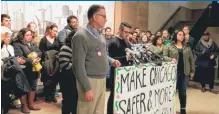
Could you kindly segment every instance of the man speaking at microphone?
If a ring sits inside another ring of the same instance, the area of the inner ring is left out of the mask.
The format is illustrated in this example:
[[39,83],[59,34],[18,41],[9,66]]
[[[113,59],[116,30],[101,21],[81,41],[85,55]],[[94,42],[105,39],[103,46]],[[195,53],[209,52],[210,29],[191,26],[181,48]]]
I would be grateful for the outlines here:
[[119,61],[111,58],[106,55],[106,42],[104,36],[101,35],[99,31],[103,28],[107,20],[106,17],[106,12],[104,6],[98,5],[92,5],[88,10],[88,14],[87,12],[89,22],[86,27],[78,31],[77,32],[72,39],[73,63],[73,71],[77,80],[78,98],[77,110],[77,114],[104,114],[105,104],[106,81],[106,76],[108,72],[108,68],[109,62],[115,67],[119,67],[121,65]]
[[[119,35],[114,38],[110,43],[108,47],[109,55],[111,57],[120,61],[122,67],[123,66],[128,66],[129,64],[126,57],[126,53],[125,49],[127,48],[131,49],[131,44],[127,41],[127,37],[128,37],[131,31],[131,25],[125,22],[123,22],[120,24],[119,31]],[[111,68],[110,79],[110,80],[112,83],[110,90],[111,91],[110,94],[108,101],[107,114],[113,114],[113,109],[114,93],[114,74],[115,68]]]

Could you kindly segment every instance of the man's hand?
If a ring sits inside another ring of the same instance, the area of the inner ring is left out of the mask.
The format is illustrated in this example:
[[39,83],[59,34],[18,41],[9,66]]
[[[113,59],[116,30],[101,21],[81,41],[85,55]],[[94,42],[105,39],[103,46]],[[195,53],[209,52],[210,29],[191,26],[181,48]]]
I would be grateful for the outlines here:
[[126,55],[126,57],[127,61],[132,60],[132,57],[130,55]]
[[114,60],[112,63],[112,65],[116,68],[120,67],[121,65],[121,64],[118,60]]
[[85,100],[89,102],[92,102],[94,99],[94,92],[91,90],[89,90],[89,91],[85,93]]
[[194,80],[194,73],[190,73],[190,80]]
[[210,59],[214,59],[214,55],[212,55],[211,57],[210,55]]
[[174,58],[172,58],[172,62],[175,63],[177,63],[177,60]]

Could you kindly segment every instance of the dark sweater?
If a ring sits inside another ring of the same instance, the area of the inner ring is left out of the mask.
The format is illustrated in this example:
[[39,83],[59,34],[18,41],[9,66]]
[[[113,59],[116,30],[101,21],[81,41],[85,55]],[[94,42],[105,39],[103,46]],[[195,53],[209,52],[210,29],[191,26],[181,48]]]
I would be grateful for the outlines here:
[[126,66],[129,65],[127,60],[126,59],[126,54],[125,50],[126,48],[130,48],[131,50],[131,44],[127,41],[123,39],[121,39],[117,37],[113,39],[109,45],[108,49],[109,53],[109,56],[120,61],[122,66]]
[[[112,58],[109,58],[106,54],[106,42],[104,37],[102,35],[101,37],[97,39],[90,33],[85,29],[81,29],[73,36],[72,40],[73,64],[73,70],[76,77],[82,87],[83,91],[86,92],[90,90],[91,90],[90,82],[89,81],[87,77],[99,79],[105,78],[105,77],[108,73],[108,68],[109,62],[112,62]],[[99,55],[98,53],[99,51]],[[100,54],[101,52],[101,56]]]
[[46,52],[46,51],[53,50],[59,51],[61,47],[61,44],[57,38],[55,38],[53,44],[50,43],[46,38],[46,36],[44,36],[41,40],[39,45],[39,49],[40,49],[43,55],[42,56],[42,61],[44,61],[44,56]]

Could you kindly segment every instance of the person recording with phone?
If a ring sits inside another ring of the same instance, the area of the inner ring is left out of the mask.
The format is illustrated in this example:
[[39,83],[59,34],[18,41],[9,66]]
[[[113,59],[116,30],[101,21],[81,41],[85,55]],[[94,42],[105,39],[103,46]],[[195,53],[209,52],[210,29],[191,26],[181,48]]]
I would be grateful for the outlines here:
[[[127,41],[127,37],[129,36],[132,26],[126,22],[122,22],[120,25],[119,30],[119,35],[114,38],[111,42],[108,47],[109,55],[111,57],[120,61],[122,67],[123,66],[128,66],[129,64],[126,57],[126,48],[132,49],[131,48],[131,44]],[[110,95],[108,101],[107,110],[107,114],[113,114],[113,109],[114,93],[114,74],[115,68],[113,67],[112,66],[110,76],[111,86]]]

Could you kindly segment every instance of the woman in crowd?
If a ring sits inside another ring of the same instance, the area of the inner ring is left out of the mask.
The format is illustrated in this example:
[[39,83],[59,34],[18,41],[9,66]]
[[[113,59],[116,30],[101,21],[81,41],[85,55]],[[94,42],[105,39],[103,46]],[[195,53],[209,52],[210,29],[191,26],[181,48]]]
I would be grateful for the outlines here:
[[59,55],[60,71],[61,71],[60,76],[60,87],[62,94],[62,114],[68,114],[73,113],[71,114],[76,114],[77,100],[77,96],[76,81],[75,77],[72,70],[72,53],[71,44],[72,38],[75,33],[75,31],[72,31],[65,40],[64,45],[61,47]]
[[[10,98],[9,96],[12,90],[12,80],[5,79],[3,75],[4,75],[3,67],[4,63],[3,60],[8,57],[13,56],[14,56],[14,49],[10,44],[11,40],[10,36],[11,38],[12,33],[10,29],[6,27],[2,26],[1,27],[1,83],[2,87],[0,88],[2,88],[1,92],[2,98],[2,104],[1,109],[3,114],[7,114],[9,110],[10,102]],[[17,59],[20,60],[20,59],[21,58]]]
[[37,45],[38,47],[40,40],[40,36],[39,38],[36,28],[37,30],[37,26],[35,22],[30,22],[29,24],[28,22],[27,28],[28,28],[32,31],[33,35],[33,43]]
[[147,44],[148,42],[148,38],[146,34],[142,36],[141,40],[142,44]]
[[[42,58],[42,63],[45,63],[45,56],[46,52],[53,50],[58,51],[60,50],[61,44],[58,39],[57,37],[58,29],[57,25],[53,24],[52,25],[48,25],[46,29],[45,35],[41,40],[39,46],[40,50],[41,50],[43,55]],[[56,73],[52,76],[50,76],[45,68],[46,67],[44,67],[41,73],[41,81],[42,81],[44,85],[44,89],[43,89],[45,97],[45,101],[48,103],[54,102],[55,104],[57,101],[57,99],[55,97],[56,87],[58,83],[58,74]],[[58,66],[53,66],[56,67]]]
[[147,35],[149,39],[152,35],[151,31],[146,31],[146,35]]
[[214,67],[216,64],[216,60],[218,53],[218,47],[216,43],[211,39],[210,38],[210,34],[209,32],[205,32],[202,37],[201,39],[196,46],[195,51],[195,53],[197,57],[196,64],[197,62],[197,72],[196,76],[197,80],[201,83],[202,89],[201,91],[204,92],[206,92],[206,89],[205,84],[209,84],[210,90],[210,92],[217,94],[217,93],[214,89],[214,78],[215,80],[214,71]]
[[132,34],[132,39],[131,37],[130,41],[132,44],[137,44],[138,43],[137,40],[137,32],[135,32]]
[[[28,81],[31,88],[31,90],[28,94],[28,104],[27,101],[27,97],[26,93],[20,92],[16,92],[16,93],[20,98],[22,106],[21,107],[21,111],[24,113],[30,113],[30,110],[39,110],[41,109],[34,104],[35,92],[37,86],[37,82],[36,84],[38,77],[37,72],[34,72],[33,69],[33,65],[39,62],[42,54],[36,45],[32,43],[32,32],[31,30],[27,28],[24,28],[19,31],[16,39],[13,44],[15,52],[15,56],[18,57],[22,57],[26,62],[23,66],[22,68],[26,76]],[[34,59],[32,59],[28,58],[29,53],[30,54],[33,53]]]
[[171,43],[169,32],[166,30],[165,29],[162,33],[162,36],[163,42],[165,46],[169,44],[170,43]]
[[158,36],[156,36],[153,40],[152,44],[154,45],[150,45],[149,50],[156,54],[161,55],[163,55],[163,51],[164,47],[162,38]]
[[173,36],[173,39],[174,43],[172,43],[164,48],[164,50],[163,54],[166,61],[172,61],[176,63],[177,63],[177,88],[179,92],[180,105],[181,109],[180,110],[181,114],[186,114],[186,98],[187,100],[186,90],[188,86],[189,80],[189,76],[193,77],[194,75],[195,68],[194,64],[194,60],[193,56],[192,51],[188,45],[186,45],[185,40],[185,35],[183,31],[176,31]]

